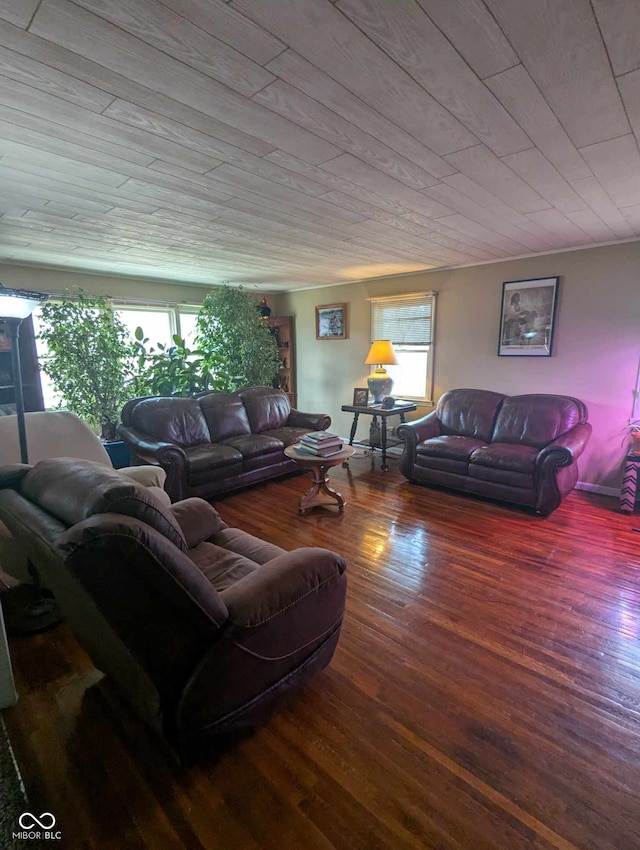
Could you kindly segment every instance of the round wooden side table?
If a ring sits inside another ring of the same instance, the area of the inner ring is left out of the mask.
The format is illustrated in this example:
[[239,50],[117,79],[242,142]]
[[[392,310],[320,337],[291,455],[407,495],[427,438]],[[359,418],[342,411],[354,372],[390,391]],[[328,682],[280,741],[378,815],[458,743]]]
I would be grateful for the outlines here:
[[325,499],[319,500],[321,493],[337,503],[339,511],[342,512],[346,503],[342,495],[329,486],[329,469],[346,461],[354,454],[355,450],[352,446],[344,446],[342,451],[337,454],[326,457],[313,456],[306,452],[300,450],[300,444],[295,444],[285,448],[284,454],[301,466],[309,468],[313,476],[311,488],[299,500],[298,512],[301,514],[313,507],[327,506],[333,504]]

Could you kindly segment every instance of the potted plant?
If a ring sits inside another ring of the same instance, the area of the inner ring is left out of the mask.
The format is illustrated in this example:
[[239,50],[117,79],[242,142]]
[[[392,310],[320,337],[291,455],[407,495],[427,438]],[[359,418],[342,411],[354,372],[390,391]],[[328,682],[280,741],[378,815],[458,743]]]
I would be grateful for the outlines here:
[[237,288],[222,286],[207,295],[198,315],[197,323],[198,341],[205,364],[215,379],[217,390],[233,391],[244,385],[262,385],[271,386],[277,375],[280,361],[277,344],[252,295],[241,287]]
[[625,436],[623,440],[623,445],[627,442],[629,449],[629,453],[636,455],[640,455],[640,420],[631,420],[623,429]]
[[48,302],[41,307],[41,330],[39,335],[48,345],[48,355],[43,359],[42,369],[51,379],[56,392],[60,394],[66,407],[98,431],[104,441],[114,440],[121,408],[129,395],[128,388],[132,348],[128,330],[117,317],[104,296],[88,296],[79,290],[57,302]]
[[131,385],[131,396],[157,395],[162,396],[191,396],[208,390],[221,388],[219,380],[211,373],[211,367],[215,362],[213,357],[209,356],[207,365],[202,351],[187,348],[184,339],[177,335],[172,336],[173,345],[169,346],[159,343],[154,346],[149,346],[149,338],[144,336],[143,328],[138,327],[135,332],[134,352],[135,372]]

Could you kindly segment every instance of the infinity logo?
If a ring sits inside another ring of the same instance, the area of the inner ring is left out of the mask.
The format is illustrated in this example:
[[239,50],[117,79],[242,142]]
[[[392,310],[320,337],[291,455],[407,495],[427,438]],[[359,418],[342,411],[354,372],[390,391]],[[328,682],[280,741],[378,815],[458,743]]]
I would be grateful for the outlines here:
[[19,823],[22,828],[26,830],[30,830],[37,826],[44,830],[51,830],[55,825],[56,819],[52,813],[46,812],[37,817],[31,812],[23,812],[19,818]]

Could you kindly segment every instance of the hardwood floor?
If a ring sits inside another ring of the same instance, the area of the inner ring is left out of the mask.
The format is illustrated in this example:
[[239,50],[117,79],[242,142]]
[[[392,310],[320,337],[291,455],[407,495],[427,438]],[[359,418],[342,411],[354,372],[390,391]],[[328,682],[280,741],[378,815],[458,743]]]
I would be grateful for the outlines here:
[[616,500],[575,491],[549,519],[467,497],[410,485],[394,469],[384,475],[366,459],[355,459],[349,469],[332,469],[332,481],[349,502],[342,516],[329,509],[297,516],[297,499],[310,483],[303,476],[269,484],[220,500],[218,507],[226,521],[290,549],[299,545],[324,545],[343,553],[349,564],[348,608],[340,642],[331,665],[262,728],[216,761],[206,755],[198,767],[181,770],[167,749],[124,706],[113,687],[96,672],[65,626],[37,636],[12,640],[11,650],[21,702],[4,714],[34,812],[53,812],[65,848],[219,848],[223,850],[433,849],[438,850],[630,850],[640,847],[640,517],[619,514]]

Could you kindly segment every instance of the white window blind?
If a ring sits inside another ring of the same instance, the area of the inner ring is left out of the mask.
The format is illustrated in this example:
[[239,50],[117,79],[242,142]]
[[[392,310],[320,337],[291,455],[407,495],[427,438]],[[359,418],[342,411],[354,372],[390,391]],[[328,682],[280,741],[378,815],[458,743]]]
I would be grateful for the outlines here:
[[388,339],[395,345],[431,345],[433,341],[433,331],[435,308],[435,293],[429,292],[370,299],[372,304],[371,340]]

